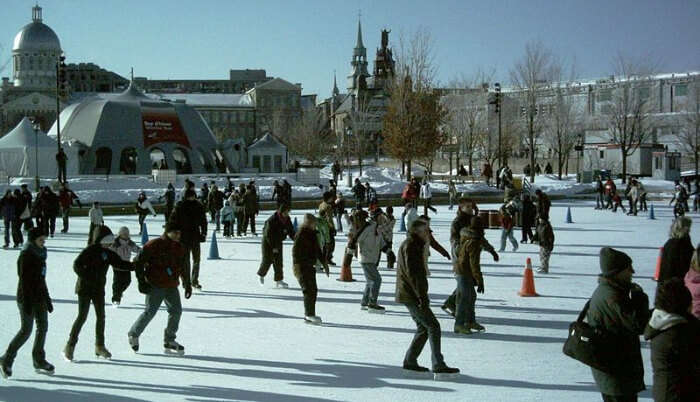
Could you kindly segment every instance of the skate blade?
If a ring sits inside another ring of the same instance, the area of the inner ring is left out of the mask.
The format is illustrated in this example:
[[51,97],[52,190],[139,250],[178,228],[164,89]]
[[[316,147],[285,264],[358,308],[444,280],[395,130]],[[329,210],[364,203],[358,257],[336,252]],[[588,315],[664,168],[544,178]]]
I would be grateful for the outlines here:
[[53,376],[55,372],[53,371],[49,371],[41,369],[35,369],[35,371],[38,375],[39,374],[50,376]]
[[377,310],[369,309],[367,310],[369,314],[385,314],[386,312],[386,310]]
[[111,356],[109,357],[98,355],[96,355],[96,357],[99,361],[100,359],[103,360],[111,360]]
[[431,378],[431,374],[429,371],[425,372],[421,372],[413,370],[403,369],[402,370],[402,374],[404,378],[423,379],[427,379]]
[[458,378],[460,374],[458,373],[433,373],[433,379],[436,381],[445,381],[452,380]]
[[322,322],[315,322],[307,320],[304,320],[305,323],[309,325],[320,326],[322,325]]
[[164,349],[164,354],[169,355],[178,356],[182,356],[185,354],[184,350],[182,351],[176,351],[168,349]]

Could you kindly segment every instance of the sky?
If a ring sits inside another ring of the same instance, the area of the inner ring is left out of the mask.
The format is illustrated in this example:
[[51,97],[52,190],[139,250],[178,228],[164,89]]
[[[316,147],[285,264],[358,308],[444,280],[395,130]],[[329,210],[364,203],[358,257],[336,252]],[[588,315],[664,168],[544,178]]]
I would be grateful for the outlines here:
[[[470,76],[480,69],[495,72],[493,80],[507,83],[510,69],[522,55],[527,42],[540,41],[558,57],[575,64],[579,78],[604,77],[612,73],[612,58],[619,52],[635,57],[650,57],[659,62],[662,72],[700,71],[700,0],[588,0],[584,1],[504,0],[423,0],[246,0],[147,0],[42,0],[43,19],[58,35],[68,62],[91,62],[128,78],[132,67],[135,75],[156,79],[227,79],[229,69],[266,69],[269,76],[280,77],[293,83],[303,83],[303,94],[318,94],[320,99],[330,95],[335,70],[341,92],[345,90],[360,14],[371,74],[382,28],[390,29],[390,46],[397,46],[399,35],[407,35],[419,28],[426,28],[432,35],[438,85],[460,75]],[[35,2],[27,0],[1,0],[0,5],[0,65],[10,58],[13,39],[19,29],[31,20],[31,9]],[[1,76],[12,75],[10,64]]]

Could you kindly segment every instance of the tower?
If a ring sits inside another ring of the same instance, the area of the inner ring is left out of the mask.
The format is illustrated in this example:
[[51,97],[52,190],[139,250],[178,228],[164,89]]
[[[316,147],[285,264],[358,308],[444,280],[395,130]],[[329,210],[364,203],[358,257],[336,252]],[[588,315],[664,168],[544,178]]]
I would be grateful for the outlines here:
[[388,47],[388,37],[390,30],[383,29],[381,32],[381,48],[377,48],[376,57],[374,63],[374,89],[386,88],[386,83],[394,74],[395,62],[393,58],[392,49]]
[[12,50],[13,62],[13,76],[14,86],[34,90],[52,90],[56,84],[56,72],[55,65],[62,52],[59,40],[55,32],[49,27],[43,23],[42,14],[42,8],[37,5],[32,8],[32,21],[20,30],[15,37]]
[[352,68],[351,73],[348,77],[348,91],[351,92],[366,89],[366,79],[370,76],[367,69],[368,61],[367,63],[366,49],[363,44],[362,35],[361,22],[358,18],[358,25],[357,42],[355,47],[353,50],[353,57],[351,63]]

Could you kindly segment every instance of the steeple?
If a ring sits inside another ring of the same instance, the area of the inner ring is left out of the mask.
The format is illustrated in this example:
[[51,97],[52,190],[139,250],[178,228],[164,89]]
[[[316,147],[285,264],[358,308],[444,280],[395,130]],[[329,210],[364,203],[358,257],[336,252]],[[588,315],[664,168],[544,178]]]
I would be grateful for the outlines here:
[[36,4],[32,9],[32,21],[35,22],[42,22],[42,8],[36,2]]
[[363,44],[362,38],[361,19],[360,21],[361,13],[358,17],[358,25],[357,40],[355,48],[353,50],[353,57],[351,63],[352,68],[351,73],[348,77],[348,90],[350,91],[364,89],[366,88],[366,79],[370,76],[367,69],[367,62],[366,49]]
[[358,18],[358,29],[356,47],[354,48],[359,49],[364,49],[363,40],[362,41],[362,36],[361,19]]
[[339,90],[337,86],[336,72],[334,69],[334,83],[332,93],[333,97],[335,97],[339,95]]

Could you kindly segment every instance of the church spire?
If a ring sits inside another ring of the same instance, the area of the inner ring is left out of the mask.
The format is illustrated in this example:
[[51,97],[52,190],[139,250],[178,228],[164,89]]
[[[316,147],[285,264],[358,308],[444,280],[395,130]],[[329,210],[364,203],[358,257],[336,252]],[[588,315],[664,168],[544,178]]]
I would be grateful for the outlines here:
[[338,96],[339,94],[339,90],[337,86],[336,72],[334,69],[334,83],[332,93],[333,96]]
[[364,49],[364,47],[362,37],[361,19],[361,15],[359,18],[358,16],[358,29],[356,47],[354,48],[359,49]]

